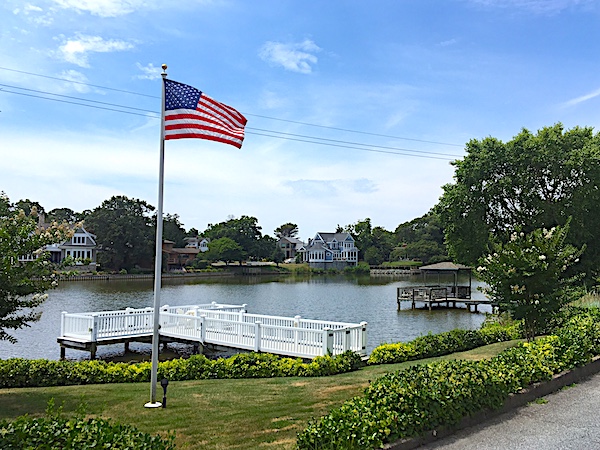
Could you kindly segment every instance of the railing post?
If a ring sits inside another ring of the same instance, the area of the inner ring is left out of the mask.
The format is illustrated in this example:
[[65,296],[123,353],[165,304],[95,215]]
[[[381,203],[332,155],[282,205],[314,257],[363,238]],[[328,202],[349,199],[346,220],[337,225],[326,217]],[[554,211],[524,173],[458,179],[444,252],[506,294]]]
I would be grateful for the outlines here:
[[362,322],[360,323],[361,327],[361,344],[362,349],[361,354],[366,355],[367,335],[367,322]]
[[[294,335],[294,344],[295,344],[294,348],[298,351],[300,342],[299,341],[299,337],[300,335],[298,330],[295,330]],[[294,318],[294,325],[295,329],[300,327],[300,322],[301,316],[297,314]]]
[[323,355],[333,354],[333,339],[334,335],[332,330],[328,327],[323,328]]
[[61,316],[61,336],[65,336],[65,325],[67,311],[62,311]]
[[349,328],[345,328],[345,332],[343,344],[343,349],[342,347],[343,352],[345,352],[351,349],[351,331]]
[[199,321],[201,329],[201,341],[203,345],[205,344],[206,340],[206,314],[201,314],[200,317]]
[[262,322],[259,321],[255,322],[255,338],[254,351],[256,352],[260,352],[261,348],[261,323]]
[[92,343],[97,341],[98,331],[98,317],[95,313],[92,316],[93,323],[92,321],[91,339]]

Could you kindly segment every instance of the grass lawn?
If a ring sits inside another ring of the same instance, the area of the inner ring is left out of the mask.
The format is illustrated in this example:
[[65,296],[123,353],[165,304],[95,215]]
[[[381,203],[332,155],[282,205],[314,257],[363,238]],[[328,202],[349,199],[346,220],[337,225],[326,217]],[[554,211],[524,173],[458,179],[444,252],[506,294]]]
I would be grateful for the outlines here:
[[[54,397],[56,406],[64,405],[64,410],[68,415],[83,404],[87,414],[111,419],[133,425],[146,432],[164,434],[175,430],[177,449],[253,449],[258,448],[291,449],[295,447],[296,433],[303,429],[310,418],[322,416],[351,397],[361,394],[370,381],[384,374],[415,364],[444,359],[480,359],[492,357],[517,341],[494,344],[466,352],[416,362],[366,367],[352,373],[320,378],[287,378],[191,381],[170,383],[168,389],[168,407],[164,409],[147,409],[142,406],[150,397],[149,383],[115,384],[38,388],[8,389],[0,390],[0,419],[13,418],[25,414],[36,416],[43,415],[49,399]],[[163,393],[159,386],[160,398]]]

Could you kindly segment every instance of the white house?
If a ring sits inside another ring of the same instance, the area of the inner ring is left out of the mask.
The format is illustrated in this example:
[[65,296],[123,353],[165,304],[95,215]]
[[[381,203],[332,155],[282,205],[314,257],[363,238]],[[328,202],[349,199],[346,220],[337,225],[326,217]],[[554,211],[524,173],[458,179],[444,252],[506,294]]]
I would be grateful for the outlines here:
[[356,265],[358,261],[358,254],[359,250],[355,247],[355,242],[352,236],[348,233],[325,233],[321,232],[316,234],[314,238],[309,240],[308,244],[297,251],[304,254],[303,261],[308,262],[311,267],[320,268],[331,268],[340,269],[350,265]]
[[96,263],[96,253],[97,251],[96,236],[85,229],[82,224],[82,226],[76,229],[74,235],[70,240],[58,245],[62,252],[63,259],[69,256],[76,260],[82,261],[86,259]]
[[[89,232],[81,225],[74,233],[70,240],[64,242],[47,245],[44,250],[50,252],[50,261],[56,263],[61,263],[66,257],[72,257],[76,263],[80,264],[87,260],[92,263],[96,263],[97,247],[95,235]],[[36,258],[38,255],[28,255],[18,259],[21,261],[30,261]]]
[[197,237],[187,237],[183,239],[186,243],[186,248],[195,248],[200,250],[200,252],[205,252],[209,250],[209,245],[210,239]]

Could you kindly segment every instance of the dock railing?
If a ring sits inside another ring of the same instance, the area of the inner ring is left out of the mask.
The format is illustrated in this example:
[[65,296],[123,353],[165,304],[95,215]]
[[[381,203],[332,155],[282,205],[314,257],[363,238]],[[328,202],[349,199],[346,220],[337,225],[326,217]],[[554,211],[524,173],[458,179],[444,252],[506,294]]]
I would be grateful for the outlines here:
[[[254,351],[267,352],[291,356],[309,358],[328,354],[336,355],[349,350],[366,356],[367,322],[357,324],[306,319],[300,316],[288,317],[248,314],[245,310],[246,305],[227,305],[213,303],[204,305],[166,306],[161,307],[159,319],[161,335],[205,344],[207,343]],[[136,309],[128,308],[124,310],[75,314],[63,312],[61,320],[61,337],[78,340],[94,342],[105,340],[151,335],[153,331],[153,308]]]

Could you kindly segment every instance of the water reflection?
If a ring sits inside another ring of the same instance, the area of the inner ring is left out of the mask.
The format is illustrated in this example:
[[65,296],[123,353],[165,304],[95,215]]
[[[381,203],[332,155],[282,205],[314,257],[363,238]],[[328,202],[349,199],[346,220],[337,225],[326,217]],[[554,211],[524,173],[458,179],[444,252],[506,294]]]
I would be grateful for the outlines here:
[[[429,332],[436,333],[457,328],[478,328],[484,318],[484,314],[473,314],[465,310],[439,309],[434,311],[410,310],[410,303],[403,303],[403,311],[397,311],[396,288],[421,283],[422,278],[406,276],[402,278],[376,277],[317,276],[275,277],[253,276],[224,278],[164,280],[161,292],[161,304],[178,305],[205,303],[215,301],[221,303],[246,304],[249,312],[263,314],[287,316],[300,315],[307,318],[358,323],[364,321],[368,322],[368,352],[381,343],[407,341]],[[153,280],[113,280],[88,282],[64,282],[56,289],[49,292],[49,298],[40,309],[43,313],[41,321],[14,333],[19,341],[16,345],[0,340],[0,358],[20,357],[58,359],[60,352],[56,339],[60,333],[60,311],[82,312],[123,309],[127,307],[142,308],[153,304]],[[100,347],[99,358],[109,358],[123,353],[123,346]],[[84,359],[89,357],[88,353],[67,349],[67,357],[71,359]],[[135,352],[149,353],[149,345],[130,345]],[[473,297],[483,297],[476,289],[478,282],[473,281]]]

